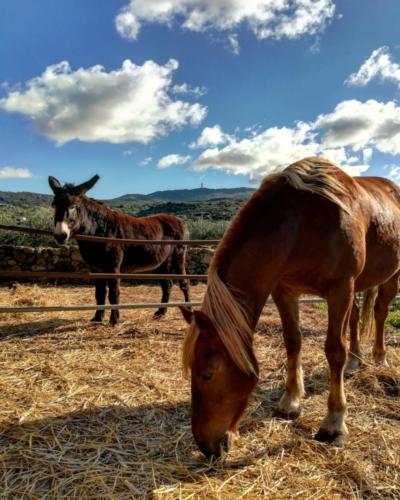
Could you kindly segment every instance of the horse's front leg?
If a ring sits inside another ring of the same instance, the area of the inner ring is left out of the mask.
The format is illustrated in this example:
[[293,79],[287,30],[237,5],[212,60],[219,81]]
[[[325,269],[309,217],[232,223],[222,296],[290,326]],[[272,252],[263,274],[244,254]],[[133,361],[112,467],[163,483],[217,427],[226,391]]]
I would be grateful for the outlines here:
[[295,418],[299,416],[301,409],[300,407],[301,399],[304,395],[303,373],[301,363],[301,334],[299,326],[299,310],[298,297],[287,294],[283,289],[278,287],[272,294],[273,299],[278,309],[281,318],[288,363],[287,368],[287,378],[285,391],[279,402],[277,413],[285,417]]
[[338,446],[343,446],[347,440],[348,431],[345,422],[345,418],[347,414],[346,401],[344,390],[344,368],[346,361],[346,346],[345,337],[354,295],[354,282],[352,280],[346,284],[335,288],[330,291],[327,298],[328,306],[328,332],[325,344],[325,352],[330,368],[330,390],[328,398],[328,413],[323,421],[319,430],[315,438],[320,441],[332,443]]
[[[105,304],[106,296],[106,280],[96,280],[95,283],[95,292],[96,304],[99,305],[103,305]],[[104,317],[105,310],[96,310],[96,312],[94,316],[91,321],[94,322],[101,323]]]
[[[120,279],[114,279],[109,281],[109,294],[108,296],[110,304],[119,304],[120,292]],[[110,315],[110,325],[115,326],[119,322],[119,318],[120,314],[119,309],[112,309]]]

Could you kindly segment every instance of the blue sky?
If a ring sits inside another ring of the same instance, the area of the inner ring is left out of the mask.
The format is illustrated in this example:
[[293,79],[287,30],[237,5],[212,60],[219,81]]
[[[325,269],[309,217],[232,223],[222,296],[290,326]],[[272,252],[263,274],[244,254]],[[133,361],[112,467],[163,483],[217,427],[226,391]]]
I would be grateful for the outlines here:
[[208,187],[228,187],[256,185],[263,176],[309,154],[324,154],[353,174],[386,175],[398,181],[400,170],[400,108],[398,102],[400,86],[400,1],[390,0],[378,4],[375,0],[288,0],[286,8],[273,8],[270,0],[251,2],[244,0],[172,0],[168,11],[159,12],[160,0],[2,0],[0,15],[0,190],[49,192],[46,176],[53,175],[62,181],[81,182],[97,172],[101,178],[92,195],[106,198],[132,192],[146,193],[161,189]]

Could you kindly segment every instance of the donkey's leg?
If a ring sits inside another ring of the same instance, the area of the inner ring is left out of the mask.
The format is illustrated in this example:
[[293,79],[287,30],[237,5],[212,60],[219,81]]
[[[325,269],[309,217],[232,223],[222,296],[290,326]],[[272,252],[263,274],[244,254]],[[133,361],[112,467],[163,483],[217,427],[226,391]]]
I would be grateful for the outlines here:
[[[186,247],[179,245],[177,245],[174,251],[172,258],[172,267],[173,273],[180,274],[186,274],[186,269],[185,265],[186,261]],[[190,287],[189,280],[179,280],[179,286],[184,296],[185,302],[190,302]]]
[[352,307],[350,315],[350,347],[347,361],[345,371],[348,373],[354,372],[362,367],[360,341],[360,315],[359,306],[357,302],[356,298],[354,298]]
[[385,283],[380,286],[379,289],[377,299],[375,305],[375,316],[376,332],[373,350],[373,356],[376,364],[384,365],[387,366],[384,330],[384,325],[389,309],[389,304],[396,296],[398,289],[398,280],[399,276],[397,273]]
[[330,442],[338,446],[344,445],[348,432],[345,422],[345,418],[347,413],[346,406],[346,400],[344,390],[344,367],[346,360],[346,348],[345,337],[354,295],[354,283],[352,279],[346,286],[339,287],[330,291],[327,298],[328,304],[328,332],[325,344],[325,352],[330,368],[330,390],[328,398],[328,413],[321,425],[316,437],[318,441]]
[[[162,291],[162,295],[161,302],[164,303],[168,303],[169,301],[171,289],[173,284],[171,280],[160,280],[160,283]],[[168,308],[164,307],[160,307],[153,315],[153,319],[158,319],[164,316]]]
[[[110,304],[119,304],[120,292],[120,279],[113,279],[109,281],[109,294],[108,296]],[[110,315],[110,325],[115,326],[119,322],[119,318],[120,314],[119,309],[112,309]]]
[[283,333],[287,354],[288,365],[287,368],[287,378],[285,391],[278,404],[278,413],[286,417],[295,418],[299,416],[300,412],[300,402],[304,394],[303,373],[301,365],[301,334],[299,326],[299,310],[298,297],[286,294],[283,289],[277,288],[272,294],[273,299],[278,309],[282,321]]
[[[95,292],[96,304],[99,305],[103,305],[105,304],[106,294],[106,280],[96,280],[95,283]],[[97,322],[101,323],[104,317],[105,310],[97,310],[94,316],[91,321],[93,322]]]

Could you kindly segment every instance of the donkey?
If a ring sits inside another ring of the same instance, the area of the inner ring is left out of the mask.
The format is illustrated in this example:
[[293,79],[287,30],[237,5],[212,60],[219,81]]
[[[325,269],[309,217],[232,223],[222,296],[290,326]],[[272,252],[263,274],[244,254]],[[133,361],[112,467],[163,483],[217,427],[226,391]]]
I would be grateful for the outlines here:
[[[54,221],[55,225],[54,238],[63,245],[72,235],[87,235],[126,239],[160,240],[164,239],[181,240],[189,238],[189,232],[184,221],[176,217],[163,214],[145,217],[133,217],[114,210],[84,195],[100,179],[97,174],[89,180],[79,185],[66,184],[62,186],[56,178],[50,176],[48,182],[54,194],[52,206],[55,210]],[[80,253],[92,272],[102,272],[109,273],[154,271],[158,273],[168,273],[185,274],[186,246],[182,244],[170,245],[148,245],[144,244],[134,245],[78,241]],[[118,304],[120,293],[120,279],[109,279],[108,284],[109,289],[108,296],[110,304]],[[107,280],[97,279],[95,285],[96,305],[105,305]],[[160,281],[162,292],[161,303],[168,303],[172,286],[172,280]],[[178,280],[186,302],[190,302],[189,291],[189,284],[187,280]],[[119,309],[111,309],[110,324],[115,325],[119,320]],[[102,322],[105,310],[97,310],[92,320],[94,322]],[[154,318],[161,318],[166,312],[166,307],[161,307],[154,313]]]
[[[351,317],[354,293],[379,285],[379,294],[375,308],[376,330],[374,357],[377,363],[386,363],[383,324],[388,305],[396,295],[400,270],[400,188],[389,180],[377,177],[351,177],[326,159],[312,157],[294,163],[281,172],[267,177],[231,223],[215,253],[209,269],[207,289],[201,309],[193,314],[181,310],[190,325],[183,347],[184,370],[191,373],[192,407],[192,430],[199,447],[206,456],[217,456],[228,447],[227,433],[236,431],[250,395],[258,380],[258,366],[253,347],[253,333],[268,296],[272,295],[281,317],[288,364],[286,388],[278,407],[280,413],[295,417],[299,415],[304,388],[301,361],[301,335],[299,325],[299,295],[306,293],[326,298],[328,305],[328,327],[325,350],[330,369],[330,387],[327,412],[315,437],[321,441],[344,445],[348,435],[345,421],[347,412],[344,388],[344,369],[347,357],[345,335],[348,324],[357,320],[356,316]],[[351,358],[358,350],[357,339],[351,338]]]

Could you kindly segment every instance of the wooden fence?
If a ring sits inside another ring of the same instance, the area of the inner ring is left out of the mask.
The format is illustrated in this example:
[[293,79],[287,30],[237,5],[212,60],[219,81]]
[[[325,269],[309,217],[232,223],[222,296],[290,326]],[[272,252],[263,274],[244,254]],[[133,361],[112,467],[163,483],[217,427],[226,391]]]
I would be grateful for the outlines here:
[[[178,274],[114,273],[66,272],[31,271],[0,271],[0,278],[49,279],[70,279],[85,280],[108,279],[139,280],[184,280],[207,281],[207,275],[197,274],[188,274],[182,275]],[[187,306],[195,307],[200,306],[201,302],[172,302],[168,303],[146,303],[105,305],[87,304],[79,306],[35,306],[13,307],[0,307],[0,313],[37,313],[65,311],[107,310],[118,309],[134,309]],[[220,240],[156,240],[120,239],[81,235],[74,235],[73,238],[79,241],[107,243],[122,245],[139,245],[143,244],[172,245],[183,244],[189,246],[213,246],[218,244]],[[0,230],[14,231],[37,235],[53,236],[52,231],[17,226],[0,224]],[[319,298],[304,298],[299,302],[308,303],[325,302]],[[267,303],[274,303],[270,299]]]

